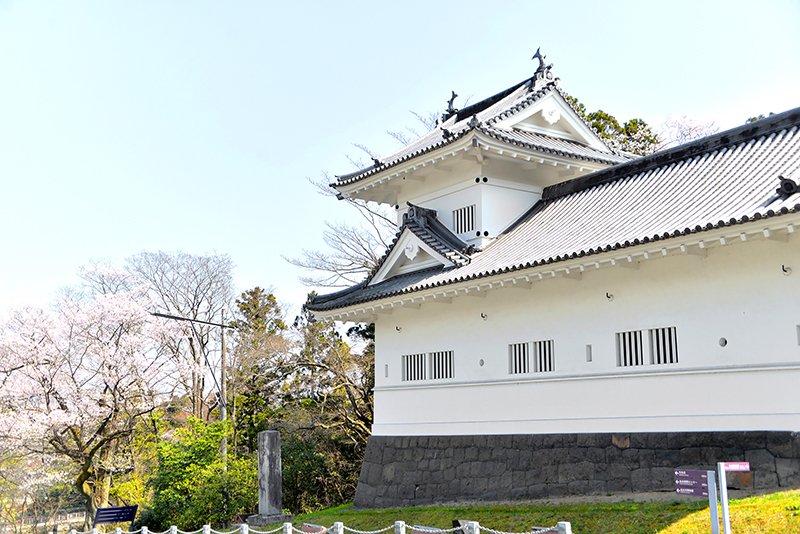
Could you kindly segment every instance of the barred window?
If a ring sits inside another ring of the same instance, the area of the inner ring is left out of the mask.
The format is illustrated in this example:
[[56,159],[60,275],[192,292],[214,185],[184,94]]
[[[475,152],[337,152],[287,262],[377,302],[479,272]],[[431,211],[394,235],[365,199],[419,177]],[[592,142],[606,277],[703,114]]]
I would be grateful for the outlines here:
[[430,353],[430,367],[431,371],[430,375],[431,379],[445,379],[454,377],[454,362],[453,351],[440,351]]
[[663,327],[651,329],[622,332],[616,333],[617,367],[623,367],[678,363],[677,336],[676,327]]
[[545,372],[551,372],[555,370],[554,354],[553,350],[554,346],[554,340],[543,340],[541,341],[536,341],[532,343],[533,348],[534,372],[540,373]]
[[619,332],[616,335],[617,361],[617,365],[621,367],[636,366],[645,364],[642,352],[642,330],[635,331]]
[[524,342],[520,343],[509,344],[508,348],[509,358],[509,374],[524,374],[529,372],[530,365],[529,348],[529,343]]
[[648,330],[651,350],[651,364],[665,364],[678,363],[676,327],[667,327]]
[[551,372],[555,371],[554,344],[554,340],[541,340],[528,343],[528,342],[509,344],[508,348],[509,356],[509,374],[524,374],[532,372],[536,373]]
[[452,212],[453,218],[453,227],[454,233],[459,234],[471,232],[475,229],[475,218],[476,206],[475,204],[457,209]]
[[414,354],[402,355],[402,381],[410,381],[425,380],[426,374],[426,356],[423,352],[418,354]]
[[429,379],[434,380],[454,378],[454,351],[439,351],[435,352],[401,355],[402,381],[421,381]]

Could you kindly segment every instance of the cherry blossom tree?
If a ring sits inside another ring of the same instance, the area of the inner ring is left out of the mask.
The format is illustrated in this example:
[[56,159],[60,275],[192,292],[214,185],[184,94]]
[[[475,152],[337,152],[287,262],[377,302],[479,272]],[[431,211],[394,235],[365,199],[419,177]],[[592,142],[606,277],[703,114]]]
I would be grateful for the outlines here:
[[15,311],[0,325],[0,448],[23,458],[39,458],[47,467],[62,464],[73,485],[86,501],[86,527],[99,506],[107,506],[112,477],[127,462],[126,446],[137,422],[170,397],[176,385],[174,364],[167,354],[165,340],[184,335],[177,325],[150,317],[147,291],[131,283],[127,275],[95,271],[84,277],[92,283],[77,290],[67,291],[51,309],[27,308]]

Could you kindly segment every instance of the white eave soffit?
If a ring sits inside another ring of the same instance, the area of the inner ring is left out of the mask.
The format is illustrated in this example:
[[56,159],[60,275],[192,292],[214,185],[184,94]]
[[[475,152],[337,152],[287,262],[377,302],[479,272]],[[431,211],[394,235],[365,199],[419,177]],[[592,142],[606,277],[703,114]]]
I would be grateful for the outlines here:
[[601,151],[609,151],[606,146],[575,112],[559,93],[552,92],[521,112],[495,124],[496,127],[503,129],[514,129],[547,135],[558,138],[574,141]]
[[441,265],[449,267],[455,265],[454,263],[425,243],[410,230],[405,229],[390,251],[388,256],[367,285],[374,285],[390,278],[395,275],[403,274]]
[[366,178],[353,183],[340,185],[335,188],[343,195],[349,197],[358,192],[388,184],[400,177],[411,175],[416,171],[420,171],[425,168],[433,167],[438,163],[460,155],[473,149],[472,139],[476,133],[471,132],[452,144],[447,145],[389,167]]

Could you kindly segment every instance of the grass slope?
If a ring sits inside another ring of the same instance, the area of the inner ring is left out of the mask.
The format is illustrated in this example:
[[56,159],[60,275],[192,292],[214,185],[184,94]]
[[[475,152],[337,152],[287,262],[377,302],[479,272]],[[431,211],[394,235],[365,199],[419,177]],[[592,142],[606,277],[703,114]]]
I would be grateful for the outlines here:
[[[409,525],[420,525],[451,529],[453,519],[478,521],[482,526],[509,532],[529,532],[532,526],[549,527],[560,521],[570,521],[576,534],[631,534],[650,533],[675,534],[706,533],[710,531],[707,502],[702,500],[691,501],[643,503],[631,502],[605,503],[496,505],[480,506],[446,506],[372,510],[353,510],[349,505],[295,517],[295,525],[305,522],[328,526],[337,520],[349,527],[361,530],[376,530],[390,525],[397,520],[403,520]],[[731,501],[732,530],[739,532],[777,533],[800,532],[800,490],[796,490]]]

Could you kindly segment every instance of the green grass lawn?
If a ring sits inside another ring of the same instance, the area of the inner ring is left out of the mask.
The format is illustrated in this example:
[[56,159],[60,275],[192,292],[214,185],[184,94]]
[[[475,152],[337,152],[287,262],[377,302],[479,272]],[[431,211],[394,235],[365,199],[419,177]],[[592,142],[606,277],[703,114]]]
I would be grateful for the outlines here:
[[[357,510],[344,506],[295,517],[294,523],[298,525],[304,522],[328,526],[339,520],[347,526],[361,530],[377,530],[401,519],[409,525],[421,525],[451,529],[453,519],[478,521],[482,526],[510,532],[529,532],[532,526],[553,526],[559,521],[570,521],[575,534],[614,534],[653,533],[674,534],[710,532],[708,506],[705,500],[690,501],[640,503],[636,502],[558,504],[538,504],[467,506],[436,506],[400,509]],[[737,532],[779,533],[800,532],[800,489],[731,501],[732,531]]]

